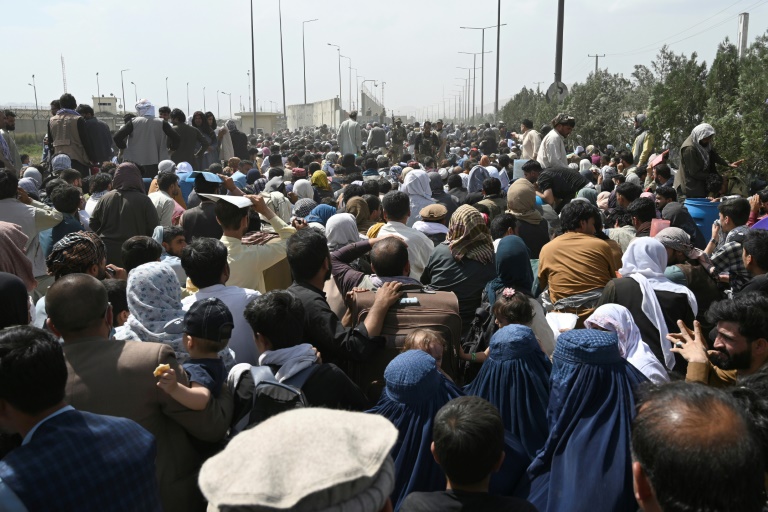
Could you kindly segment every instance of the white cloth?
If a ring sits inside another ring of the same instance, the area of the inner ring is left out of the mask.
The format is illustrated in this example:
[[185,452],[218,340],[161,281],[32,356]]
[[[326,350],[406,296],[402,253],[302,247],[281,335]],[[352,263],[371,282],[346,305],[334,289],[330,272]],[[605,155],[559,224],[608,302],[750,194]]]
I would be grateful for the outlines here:
[[218,136],[221,131],[225,129],[225,133],[222,137],[220,144],[220,160],[228,161],[230,158],[235,157],[231,136],[229,130],[223,127],[216,129],[216,135]]
[[660,342],[667,368],[671,370],[675,364],[674,357],[670,349],[670,343],[666,338],[668,332],[661,308],[654,291],[667,291],[686,295],[694,316],[698,313],[697,299],[687,287],[671,282],[664,274],[667,263],[667,252],[663,245],[652,237],[642,237],[634,240],[628,247],[622,258],[622,267],[618,272],[624,277],[628,277],[634,280],[639,284],[642,294],[642,311],[659,330]]
[[293,185],[293,192],[297,195],[299,199],[314,199],[314,190],[309,180],[301,179],[296,181]]
[[434,204],[435,200],[433,199],[428,175],[425,171],[418,169],[414,169],[407,174],[400,190],[409,195],[410,209],[410,215],[406,224],[411,226],[417,221],[421,220],[420,212],[422,208]]
[[317,354],[310,344],[305,343],[291,347],[277,350],[265,351],[259,358],[259,366],[265,366],[270,365],[281,366],[275,376],[278,382],[282,382],[314,364],[317,358]]
[[397,235],[405,241],[408,247],[409,260],[411,272],[410,277],[419,280],[434,249],[434,243],[423,233],[402,223],[390,221],[380,228],[379,237],[389,234]]
[[526,160],[537,159],[542,139],[538,131],[531,129],[525,132],[522,137],[522,152],[521,159]]
[[176,204],[174,199],[164,191],[159,190],[148,195],[148,196],[155,207],[158,217],[158,225],[165,227],[171,227],[173,214]]
[[555,167],[568,167],[567,155],[563,137],[553,128],[543,139],[538,153],[537,160],[544,169]]
[[714,128],[710,125],[706,123],[703,123],[696,126],[691,133],[691,138],[694,146],[703,158],[704,165],[704,169],[708,168],[711,148],[711,144],[707,146],[702,146],[700,143],[701,140],[706,138],[715,134]]
[[260,295],[258,291],[251,289],[219,284],[201,289],[196,293],[181,300],[185,313],[195,302],[213,297],[220,299],[231,312],[234,320],[234,325],[228,345],[235,353],[235,359],[237,363],[246,363],[257,366],[259,358],[259,353],[254,340],[254,333],[244,316],[244,309],[250,302]]
[[416,221],[413,225],[412,228],[427,235],[446,234],[448,233],[448,228],[446,225],[435,222]]
[[670,381],[669,376],[664,367],[655,356],[648,345],[642,340],[640,332],[630,312],[626,307],[616,304],[604,304],[596,309],[585,321],[585,327],[589,329],[601,329],[616,333],[618,337],[618,343],[620,355],[641,372],[652,382],[659,384]]
[[362,238],[358,230],[356,220],[353,214],[345,213],[339,213],[330,217],[325,226],[325,232],[329,249],[330,251],[334,251],[352,243],[358,242]]
[[346,119],[339,127],[337,139],[342,155],[349,154],[358,154],[362,141],[362,134],[361,129],[358,123],[351,119]]
[[155,112],[155,108],[153,104],[149,101],[144,98],[135,104],[135,106],[138,116],[147,116],[154,117],[156,116]]

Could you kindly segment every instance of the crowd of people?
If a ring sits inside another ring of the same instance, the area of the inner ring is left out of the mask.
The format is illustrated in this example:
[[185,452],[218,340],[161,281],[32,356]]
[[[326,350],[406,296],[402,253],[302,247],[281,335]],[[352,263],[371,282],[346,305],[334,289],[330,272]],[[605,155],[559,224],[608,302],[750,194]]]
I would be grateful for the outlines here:
[[[502,123],[471,126],[425,121],[358,124],[356,111],[336,129],[324,126],[246,135],[234,119],[221,123],[209,111],[192,114],[142,101],[114,134],[69,93],[53,102],[41,164],[26,165],[0,132],[0,430],[0,510],[223,510],[474,511],[763,511],[768,479],[768,190],[764,181],[745,182],[713,148],[714,129],[706,124],[693,127],[675,163],[637,114],[635,140],[575,147],[568,139],[578,120],[561,113],[538,132],[526,118],[514,132]],[[456,319],[456,333],[402,320],[410,312]],[[718,220],[706,226],[685,207],[689,198],[716,204]],[[433,293],[446,307],[430,310],[418,297]],[[12,117],[0,111],[0,129]]]

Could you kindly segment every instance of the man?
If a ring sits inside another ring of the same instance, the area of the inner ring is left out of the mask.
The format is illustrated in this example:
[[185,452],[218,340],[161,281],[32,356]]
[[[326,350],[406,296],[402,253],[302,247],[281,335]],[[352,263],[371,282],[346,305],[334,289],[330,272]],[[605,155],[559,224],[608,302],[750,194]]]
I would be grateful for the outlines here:
[[753,278],[737,293],[742,294],[752,292],[759,292],[768,297],[768,231],[760,229],[750,229],[747,234],[742,244],[743,252],[742,256],[745,268]]
[[256,290],[227,285],[230,275],[227,249],[221,241],[211,238],[199,237],[185,247],[181,254],[181,263],[186,274],[198,291],[194,294],[183,299],[182,304],[185,311],[195,302],[213,297],[220,299],[233,314],[234,325],[228,346],[235,352],[236,363],[247,363],[258,367],[259,353],[254,342],[254,333],[243,314],[247,305],[261,294]]
[[700,231],[684,204],[677,201],[677,193],[673,187],[669,186],[661,186],[656,189],[656,208],[662,214],[662,219],[670,221],[670,227],[676,227],[682,229],[689,235],[694,246],[704,248],[706,244]]
[[47,273],[45,262],[45,256],[40,241],[39,235],[42,231],[53,228],[63,220],[63,214],[39,202],[32,200],[23,190],[18,187],[18,179],[14,170],[0,169],[0,217],[3,221],[18,225],[28,238],[25,248],[25,253],[32,265],[33,274],[39,285],[33,294],[33,300],[37,300],[46,293],[47,288],[53,280]]
[[424,163],[427,158],[430,157],[434,159],[436,156],[438,147],[441,145],[437,134],[431,131],[431,121],[424,121],[423,132],[419,133],[415,138],[414,143],[416,158],[420,163]]
[[761,444],[738,402],[723,392],[691,384],[676,382],[651,390],[639,408],[632,426],[632,470],[635,495],[641,510],[648,512],[695,510],[761,512],[765,503],[765,488]]
[[349,113],[349,119],[341,123],[338,130],[337,139],[342,155],[351,154],[359,154],[362,141],[362,133],[360,125],[356,121],[358,114],[356,110]]
[[567,155],[564,142],[565,138],[569,136],[574,128],[576,123],[574,118],[570,115],[561,113],[554,118],[551,123],[553,128],[544,138],[541,143],[537,159],[543,169],[555,167],[567,168],[568,164]]
[[647,116],[644,114],[638,114],[635,116],[634,127],[636,135],[633,145],[632,156],[633,154],[633,164],[638,167],[647,164],[653,150],[654,144],[654,136],[648,131],[647,124]]
[[644,197],[640,197],[629,204],[626,211],[632,217],[632,224],[636,232],[635,237],[650,237],[651,225],[652,220],[656,218],[656,207],[653,200]]
[[374,122],[371,130],[368,137],[367,142],[367,151],[371,151],[378,148],[386,148],[386,133],[384,129],[380,127],[379,122]]
[[671,169],[668,165],[664,163],[660,163],[653,167],[653,185],[655,189],[664,186],[669,186],[671,189],[673,184],[672,178]]
[[[216,203],[211,199],[198,195],[201,194],[216,194],[222,181],[218,176],[205,176],[209,173],[198,173],[194,178],[194,189],[200,200],[199,204],[195,206],[187,205],[190,207],[181,215],[180,224],[184,231],[187,243],[191,243],[194,237],[200,236],[205,237],[220,238],[223,233],[222,227],[217,221],[215,213],[215,207]],[[215,178],[219,181],[207,181]]]
[[403,144],[407,138],[407,133],[405,127],[403,127],[401,118],[397,118],[395,121],[395,125],[391,131],[391,147],[395,164],[399,163],[403,153]]
[[615,187],[615,193],[617,205],[622,208],[627,209],[631,203],[640,197],[642,193],[642,189],[639,185],[623,182]]
[[448,177],[447,184],[449,189],[447,193],[454,198],[459,205],[464,203],[468,194],[468,192],[466,188],[463,184],[460,174],[453,173]]
[[12,170],[17,170],[13,162],[13,158],[8,141],[3,134],[3,130],[5,130],[7,121],[6,120],[5,111],[0,108],[0,168],[4,168]]
[[710,345],[702,332],[701,324],[697,321],[693,322],[693,331],[686,326],[684,322],[678,321],[681,330],[681,334],[671,334],[667,337],[674,345],[670,351],[680,354],[688,363],[686,380],[703,383],[717,387],[732,385],[741,377],[763,371],[768,360],[768,298],[759,293],[735,294],[732,299],[713,303],[707,313],[707,320],[716,326],[713,350],[707,349]]
[[15,138],[11,132],[15,132],[15,126],[16,114],[10,110],[4,110],[5,118],[5,127],[0,126],[0,135],[5,141],[8,147],[10,154],[10,160],[13,165],[14,166],[10,168],[21,169],[23,166],[16,142]]
[[436,124],[435,131],[437,135],[440,142],[439,147],[436,153],[436,159],[441,160],[445,157],[446,153],[446,147],[448,135],[447,131],[444,128],[443,119],[437,119]]
[[90,175],[90,163],[96,160],[93,155],[92,145],[89,138],[85,120],[80,114],[75,111],[77,104],[75,97],[68,93],[64,93],[60,98],[60,108],[50,119],[48,123],[49,143],[54,147],[54,155],[65,154],[71,159],[71,166],[85,175]]
[[111,161],[113,155],[112,146],[113,142],[109,127],[106,123],[96,118],[92,107],[88,105],[82,104],[78,106],[76,111],[85,119],[86,132],[91,145],[92,155],[96,164],[101,165],[102,163]]
[[[263,272],[286,257],[286,241],[296,232],[296,228],[288,225],[267,206],[262,195],[247,195],[234,203],[228,200],[234,196],[220,196],[215,207],[216,218],[223,230],[221,241],[228,250],[228,262],[230,269],[230,275],[227,284],[256,290],[262,293],[266,293]],[[242,238],[248,230],[250,206],[242,207],[249,200],[254,210],[270,223],[275,233],[279,234],[279,240],[263,245],[242,245]],[[294,225],[300,229],[306,227],[306,223],[294,221]]]
[[[208,149],[209,145],[208,140],[197,128],[186,123],[186,117],[183,111],[179,109],[173,109],[170,116],[173,126],[173,130],[177,133],[179,141],[175,150],[171,152],[171,160],[177,164],[184,162],[192,164]],[[195,153],[196,144],[200,144],[200,149]]]
[[637,168],[633,163],[633,155],[627,151],[623,151],[619,153],[619,162],[617,166],[618,171],[625,175],[626,179],[625,182],[637,185],[642,189],[644,182],[638,173]]
[[683,143],[680,150],[680,168],[675,176],[674,185],[680,198],[702,198],[707,197],[707,178],[709,174],[716,172],[715,164],[736,168],[741,164],[742,160],[730,163],[723,159],[712,147],[715,130],[711,125],[704,123],[695,127],[688,138]]
[[447,491],[413,492],[406,497],[399,510],[403,512],[458,512],[467,510],[486,511],[533,512],[537,509],[528,502],[519,498],[494,495],[489,493],[490,479],[501,467],[505,457],[505,440],[504,426],[498,410],[490,402],[475,396],[463,396],[450,401],[439,410],[434,420],[431,451],[435,461],[446,475]]
[[556,310],[573,313],[579,316],[578,327],[593,312],[605,286],[616,275],[617,267],[609,245],[595,236],[595,216],[599,214],[597,208],[590,203],[583,201],[574,201],[565,206],[560,214],[561,224],[564,234],[557,237],[543,247],[540,252],[538,273],[540,289],[549,288],[549,298]]
[[574,198],[579,191],[587,185],[588,181],[578,172],[567,167],[557,168],[548,168],[538,172],[541,168],[539,162],[534,163],[540,166],[537,169],[532,160],[523,165],[524,176],[530,181],[533,176],[537,177],[535,184],[537,188],[536,193],[545,203],[549,205],[558,213]]
[[179,177],[173,172],[162,172],[157,175],[157,181],[158,191],[150,193],[148,196],[157,210],[159,226],[168,227],[172,226],[172,220],[177,203],[172,196],[180,194],[179,181]]
[[533,129],[533,122],[528,119],[523,119],[520,128],[522,134],[512,133],[512,137],[514,137],[522,147],[522,151],[521,158],[524,160],[537,160],[540,147],[542,140],[540,133]]
[[322,291],[325,283],[331,276],[331,260],[325,236],[313,229],[303,229],[290,238],[287,245],[287,257],[295,282],[287,289],[302,302],[304,309],[304,341],[313,345],[322,353],[324,362],[337,363],[368,360],[383,343],[383,338],[379,338],[388,309],[400,299],[401,284],[397,282],[386,282],[378,289],[373,305],[364,321],[348,329],[344,327],[339,319],[329,306]]
[[123,159],[133,162],[140,166],[143,177],[152,178],[158,173],[158,163],[169,158],[169,148],[172,152],[177,148],[179,141],[179,136],[167,121],[160,118],[155,117],[155,107],[150,101],[143,99],[136,104],[137,116],[129,123],[124,124],[114,136],[114,141],[118,148],[123,150]]
[[434,249],[434,244],[425,234],[406,225],[407,221],[410,216],[410,203],[408,195],[400,191],[391,191],[385,195],[382,201],[382,206],[386,223],[379,231],[379,237],[387,235],[396,235],[403,239],[408,246],[409,260],[411,269],[410,277],[419,280]]
[[232,414],[232,398],[225,385],[218,400],[210,400],[205,410],[191,411],[157,389],[157,382],[153,373],[159,364],[168,364],[175,372],[180,385],[188,386],[186,375],[170,346],[162,343],[109,340],[113,317],[106,290],[100,282],[91,276],[75,274],[64,277],[52,285],[46,298],[46,308],[49,315],[48,326],[53,333],[63,339],[67,368],[66,401],[76,408],[94,413],[133,419],[155,436],[157,442],[156,475],[158,479],[163,511],[205,511],[205,504],[196,485],[196,475],[202,461],[189,436],[211,442],[220,442],[227,431]]
[[719,220],[712,225],[712,237],[704,250],[711,258],[713,265],[712,273],[715,278],[719,277],[721,282],[728,283],[733,292],[737,292],[748,283],[751,277],[744,266],[742,255],[742,243],[749,229],[745,226],[749,216],[750,208],[749,201],[741,197],[719,203]]
[[165,121],[170,122],[171,111],[170,107],[166,106],[163,106],[158,109],[158,113],[159,117],[160,118]]
[[183,251],[187,244],[183,229],[178,226],[173,226],[167,227],[159,226],[154,230],[152,238],[161,245],[162,249],[160,257],[160,261],[170,266],[176,274],[182,288],[186,287],[187,276],[182,266],[181,257]]
[[490,211],[489,218],[489,222],[492,222],[495,217],[505,212],[507,208],[507,197],[501,193],[501,183],[499,179],[495,178],[486,178],[483,182],[482,190],[483,199],[477,203],[483,205]]
[[22,446],[14,449],[0,461],[0,508],[7,511],[30,510],[136,510],[159,511],[161,507],[154,470],[157,449],[153,435],[132,420],[78,411],[64,401],[68,370],[60,343],[47,332],[28,326],[18,326],[0,331],[0,429],[24,436]]
[[224,123],[230,135],[232,142],[234,156],[242,160],[246,160],[249,158],[248,149],[248,139],[247,135],[239,130],[235,121],[231,119]]

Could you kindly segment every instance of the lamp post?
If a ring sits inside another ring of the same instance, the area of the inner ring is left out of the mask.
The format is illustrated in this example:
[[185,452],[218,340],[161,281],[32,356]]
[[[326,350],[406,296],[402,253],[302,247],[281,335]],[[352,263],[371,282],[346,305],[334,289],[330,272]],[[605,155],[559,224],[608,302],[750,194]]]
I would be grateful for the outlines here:
[[287,116],[285,88],[284,64],[283,51],[282,23],[281,6],[281,0],[278,0],[279,6],[279,21],[280,39],[281,61],[282,90],[283,113],[286,118],[287,123]]
[[338,61],[339,83],[339,110],[343,109],[342,108],[342,92],[341,69],[341,61],[340,46],[331,43],[327,43],[327,45],[337,48],[338,56]]
[[27,84],[32,87],[33,87],[35,99],[36,110],[35,115],[33,118],[33,127],[35,135],[35,139],[37,140],[38,134],[37,136],[36,123],[36,119],[39,109],[37,96],[36,89],[35,75],[32,75],[32,83]]
[[341,55],[341,58],[344,58],[349,60],[349,67],[348,65],[349,71],[349,105],[350,111],[352,110],[352,106],[351,87],[351,69],[352,71],[351,62],[351,58],[346,56]]
[[227,93],[223,91],[221,91],[221,95],[222,94],[229,96],[229,109],[230,107],[229,115],[230,120],[232,117],[232,105],[231,103],[232,97],[231,93]]
[[354,104],[355,108],[359,108],[359,82],[358,69],[356,68],[352,68],[355,72],[355,83],[356,87],[355,88],[356,92]]
[[220,105],[219,96],[220,92],[218,89],[216,93],[217,105],[217,121],[220,117]]
[[303,65],[304,87],[304,107],[307,103],[306,82],[306,67],[305,44],[305,24],[311,22],[318,21],[318,19],[312,19],[308,20],[302,21],[302,45]]
[[386,82],[382,80],[381,102],[382,108],[385,109],[384,98],[384,89]]
[[363,87],[366,82],[373,82],[375,87],[378,87],[378,85],[376,81],[371,79],[367,80],[363,80],[361,84],[361,88]]
[[[490,51],[488,52],[459,52],[457,53],[472,55],[473,57],[473,75],[472,110],[472,114],[473,122],[476,114],[476,108],[475,104],[476,98],[476,56],[481,55],[485,53],[491,53]],[[483,72],[481,69],[481,74]],[[481,107],[482,110],[482,104]]]
[[206,110],[206,99],[205,97],[206,87],[203,87],[203,99],[204,103],[203,114]]
[[191,115],[190,111],[189,94],[189,83],[191,82],[187,82],[186,85],[187,104],[187,115]]
[[123,108],[123,112],[125,112],[126,106],[125,99],[123,72],[127,71],[131,69],[125,69],[121,70],[121,78],[122,96]]
[[134,86],[135,98],[135,103],[138,103],[137,94],[137,87],[134,81],[129,82]]
[[[482,36],[482,41],[481,54],[482,52],[481,65],[482,70],[481,73],[481,119],[484,115],[484,56],[485,52],[484,47],[484,33],[486,29],[499,28],[507,24],[502,24],[497,27],[496,25],[484,27],[468,27],[462,26],[461,29],[476,30],[481,30]],[[495,94],[498,101],[498,89]],[[498,60],[497,65],[498,67]],[[497,85],[498,88],[498,82]]]
[[166,107],[167,105],[170,109],[169,95],[168,88],[168,77],[165,77],[166,93]]
[[100,93],[99,74],[99,73],[100,72],[96,72],[97,90],[97,97],[101,98]]
[[466,81],[466,93],[465,106],[466,114],[465,118],[468,122],[470,118],[469,107],[470,102],[469,99],[471,80],[471,72],[473,68],[465,67],[456,67],[459,69],[463,69],[467,70],[468,74]]
[[[253,74],[251,78],[251,84],[253,88],[254,101],[253,102],[253,134],[257,134],[256,119],[256,104],[255,71],[255,41],[254,28],[253,5],[253,0],[250,0],[250,11],[251,33],[252,66]],[[249,111],[250,109],[250,90],[249,88]]]

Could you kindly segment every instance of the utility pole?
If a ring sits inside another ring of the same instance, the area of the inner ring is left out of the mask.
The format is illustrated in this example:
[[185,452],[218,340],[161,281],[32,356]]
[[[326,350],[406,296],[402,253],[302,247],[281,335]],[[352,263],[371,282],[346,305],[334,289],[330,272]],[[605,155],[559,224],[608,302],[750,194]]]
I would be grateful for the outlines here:
[[[99,75],[98,71],[96,74],[97,88],[97,95],[99,98],[101,97],[100,92]],[[100,105],[100,102],[99,103]]]
[[500,43],[501,11],[501,0],[498,0],[497,19],[497,48],[496,77],[495,100],[495,108],[494,117],[498,123],[499,97],[499,88],[500,66]]
[[305,30],[304,28],[306,23],[317,21],[319,20],[317,19],[302,21],[302,44],[303,66],[304,88],[304,106],[305,108],[307,103],[306,84],[306,68],[305,45],[305,39],[304,34]]
[[[481,35],[482,44],[481,51],[482,55],[481,62],[481,118],[485,117],[484,116],[484,55],[486,53],[484,49],[484,33],[486,29],[496,28],[499,29],[501,25],[497,26],[493,26],[481,27],[466,27],[462,26],[461,29],[481,30],[482,37]],[[498,66],[499,64],[497,55],[497,79],[498,77]],[[497,89],[496,98],[496,102],[498,102],[498,91]],[[498,36],[497,38],[497,52],[498,50]],[[498,86],[498,79],[497,81],[497,88]]]
[[537,85],[537,92],[541,91],[540,90],[540,85],[544,83],[545,82],[532,82]]
[[190,115],[191,117],[189,98],[189,82],[186,83],[187,102],[187,115]]
[[169,95],[168,90],[168,77],[165,77],[166,93],[166,107],[167,105],[170,109]]
[[[253,111],[252,109],[253,117],[253,134],[257,134],[256,115],[257,106],[255,80],[255,51],[253,7],[253,0],[250,0],[250,11],[251,33],[252,66],[253,74],[251,78],[253,91]],[[249,111],[250,109],[250,90],[249,88]]]
[[599,68],[598,66],[599,58],[605,57],[605,54],[601,55],[596,55],[588,55],[589,58],[594,57],[595,59],[595,75],[597,75]]
[[[459,52],[457,53],[472,55],[473,59],[472,96],[472,122],[475,123],[476,109],[476,68],[477,70],[476,61],[476,57],[478,54],[491,53],[493,52]],[[483,72],[481,69],[481,76]]]
[[555,81],[557,82],[562,82],[562,69],[563,47],[564,16],[564,0],[558,0],[558,10],[557,31],[556,48]]
[[280,38],[281,60],[282,91],[283,114],[287,123],[287,114],[285,92],[284,60],[283,55],[283,48],[282,25],[281,4],[281,0],[279,0],[279,22]]

